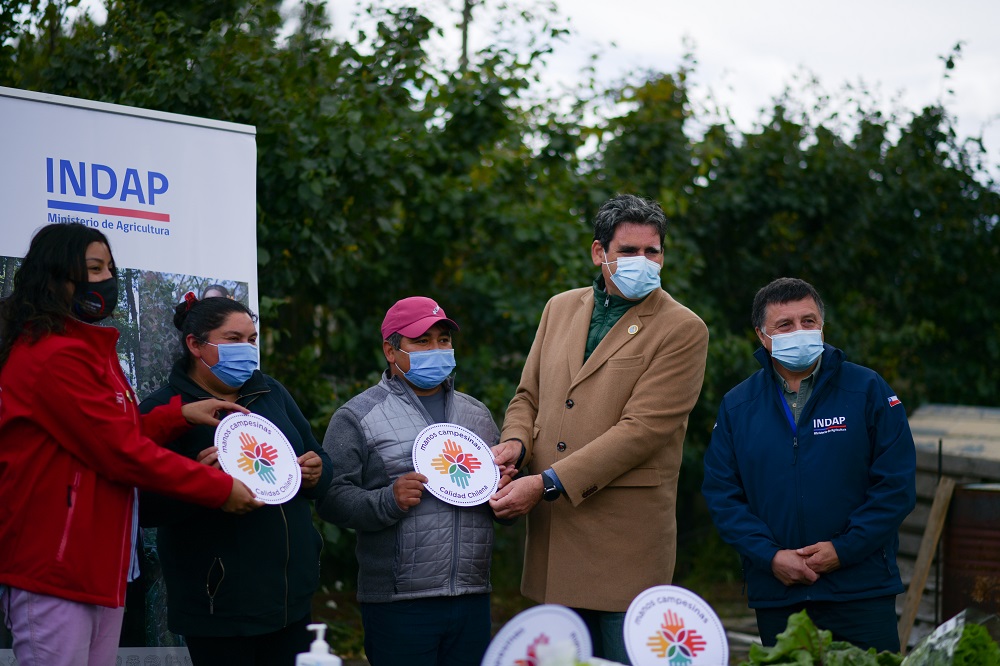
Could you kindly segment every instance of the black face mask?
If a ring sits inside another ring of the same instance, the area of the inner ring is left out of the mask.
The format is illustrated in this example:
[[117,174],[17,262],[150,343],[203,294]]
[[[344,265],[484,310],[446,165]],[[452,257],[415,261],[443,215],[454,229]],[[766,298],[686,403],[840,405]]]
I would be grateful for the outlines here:
[[72,310],[74,315],[84,322],[93,323],[99,322],[112,314],[116,307],[118,298],[118,283],[116,275],[111,278],[97,282],[85,282],[76,284],[73,299]]

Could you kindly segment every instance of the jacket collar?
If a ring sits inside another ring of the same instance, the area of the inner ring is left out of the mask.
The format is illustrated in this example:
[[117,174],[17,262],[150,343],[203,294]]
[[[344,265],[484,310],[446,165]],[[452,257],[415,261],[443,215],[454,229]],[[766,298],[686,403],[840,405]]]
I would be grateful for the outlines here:
[[626,311],[597,347],[584,364],[583,359],[586,342],[586,335],[595,304],[595,289],[581,289],[580,306],[576,311],[569,329],[578,332],[582,331],[583,335],[574,335],[566,344],[566,357],[572,378],[571,389],[595,372],[599,368],[616,352],[642,332],[646,322],[644,320],[658,312],[672,298],[661,288],[655,290]]
[[[197,400],[215,398],[211,394],[191,379],[187,372],[186,366],[183,359],[179,359],[173,366],[168,381],[171,386],[179,393]],[[262,372],[258,369],[254,371],[250,378],[238,391],[237,402],[247,397],[269,392],[270,389]]]
[[113,327],[86,323],[73,317],[67,317],[65,324],[66,335],[82,340],[105,352],[115,352],[118,340],[120,336],[119,331]]
[[[405,395],[409,394],[415,401],[419,402],[419,398],[408,384],[402,379],[392,373],[387,369],[383,371],[379,384],[395,395]],[[446,393],[453,391],[453,377],[448,377],[443,383],[443,387]]]

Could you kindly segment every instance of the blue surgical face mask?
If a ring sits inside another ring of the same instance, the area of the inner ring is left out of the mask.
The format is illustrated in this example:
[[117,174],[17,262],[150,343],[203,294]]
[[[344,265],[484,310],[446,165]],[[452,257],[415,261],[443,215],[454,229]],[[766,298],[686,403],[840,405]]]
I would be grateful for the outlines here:
[[[452,372],[456,366],[453,349],[443,349],[409,352],[399,349],[397,350],[408,355],[410,359],[410,370],[404,373],[405,378],[412,384],[421,389],[431,389],[441,384]],[[401,370],[397,364],[396,368]]]
[[822,334],[822,329],[804,329],[785,334],[779,334],[772,336],[764,335],[772,340],[771,356],[783,366],[792,371],[798,372],[808,369],[820,356],[824,349]]
[[610,273],[610,264],[618,264],[615,272],[611,274],[611,279],[626,299],[635,300],[642,298],[661,286],[660,273],[662,267],[657,263],[642,256],[621,257],[615,262],[607,262],[606,252],[604,264],[609,266]]
[[217,347],[219,354],[219,361],[214,365],[210,366],[202,359],[202,361],[218,379],[231,388],[240,388],[249,379],[258,365],[259,355],[258,348],[252,343],[234,343],[216,344],[205,341],[204,343]]

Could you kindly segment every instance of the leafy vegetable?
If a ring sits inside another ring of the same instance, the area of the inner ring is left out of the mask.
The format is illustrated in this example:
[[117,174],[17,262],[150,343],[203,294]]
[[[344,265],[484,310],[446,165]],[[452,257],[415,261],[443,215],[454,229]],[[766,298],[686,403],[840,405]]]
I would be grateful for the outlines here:
[[756,666],[770,664],[794,664],[803,666],[900,666],[902,659],[900,655],[888,652],[876,653],[874,648],[863,650],[849,643],[841,641],[833,642],[831,632],[818,629],[810,619],[805,610],[790,616],[785,631],[778,634],[775,647],[751,645],[748,662],[744,662],[741,666]]
[[1000,648],[983,625],[971,621],[966,612],[964,611],[939,627],[919,644],[903,662],[903,666],[997,666],[1000,662]]

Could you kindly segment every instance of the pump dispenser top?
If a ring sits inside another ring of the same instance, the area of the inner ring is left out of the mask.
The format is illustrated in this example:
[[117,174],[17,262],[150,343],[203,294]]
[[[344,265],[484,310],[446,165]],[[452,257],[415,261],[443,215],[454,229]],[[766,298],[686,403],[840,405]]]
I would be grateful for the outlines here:
[[324,623],[315,623],[307,625],[308,630],[316,632],[316,638],[311,644],[310,651],[306,653],[300,653],[296,658],[295,666],[342,666],[342,660],[337,656],[330,653],[330,648],[324,638],[327,627]]

